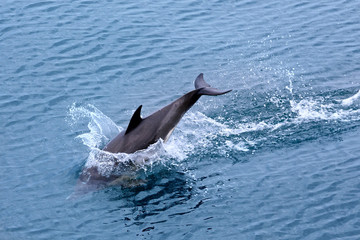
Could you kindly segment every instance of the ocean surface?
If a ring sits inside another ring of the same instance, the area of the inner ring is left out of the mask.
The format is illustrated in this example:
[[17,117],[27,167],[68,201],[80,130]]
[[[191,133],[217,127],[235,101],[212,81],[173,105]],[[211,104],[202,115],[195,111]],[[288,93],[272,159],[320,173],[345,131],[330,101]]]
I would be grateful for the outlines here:
[[[38,1],[2,0],[0,7],[0,239],[258,239],[360,239],[360,0],[309,0],[173,1],[108,1],[90,0]],[[109,141],[127,126],[132,114],[139,105],[143,105],[142,115],[146,116],[194,89],[193,83],[198,73],[204,73],[205,81],[222,90],[233,89],[230,93],[218,97],[203,96],[179,123],[168,142],[159,141],[142,152],[132,154],[149,159],[133,174],[143,180],[142,184],[125,187],[113,186],[80,193],[77,189],[79,175],[85,166],[98,165],[104,172],[111,171],[112,165],[95,156]]]

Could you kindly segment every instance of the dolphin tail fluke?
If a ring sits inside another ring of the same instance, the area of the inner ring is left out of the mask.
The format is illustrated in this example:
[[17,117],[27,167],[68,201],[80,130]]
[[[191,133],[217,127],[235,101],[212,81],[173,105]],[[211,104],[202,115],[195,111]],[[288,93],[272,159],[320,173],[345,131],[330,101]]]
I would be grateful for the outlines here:
[[215,88],[208,87],[204,87],[206,88],[203,88],[199,90],[198,94],[202,95],[206,95],[215,96],[225,94],[233,90],[230,90],[222,91]]
[[224,91],[214,88],[213,88],[207,83],[205,81],[203,77],[203,73],[202,73],[196,78],[195,83],[195,88],[198,89],[199,89],[198,94],[201,95],[206,95],[215,96],[225,94],[233,90],[228,90]]

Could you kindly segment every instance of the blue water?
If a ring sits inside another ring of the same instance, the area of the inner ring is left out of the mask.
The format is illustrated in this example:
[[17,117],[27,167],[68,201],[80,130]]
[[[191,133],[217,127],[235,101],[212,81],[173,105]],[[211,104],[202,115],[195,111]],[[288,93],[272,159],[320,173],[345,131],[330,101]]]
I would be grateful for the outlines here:
[[[301,0],[239,1],[111,1],[19,1],[5,0],[0,3],[0,239],[360,239],[360,1]],[[143,116],[150,114],[191,90],[196,76],[202,72],[210,84],[221,89],[234,89],[231,93],[216,97],[204,96],[185,116],[177,127],[168,143],[159,142],[146,151],[151,160],[138,172],[146,181],[145,185],[131,188],[111,187],[73,197],[81,169],[87,165],[100,164],[93,154],[126,126],[134,110],[143,103]]]

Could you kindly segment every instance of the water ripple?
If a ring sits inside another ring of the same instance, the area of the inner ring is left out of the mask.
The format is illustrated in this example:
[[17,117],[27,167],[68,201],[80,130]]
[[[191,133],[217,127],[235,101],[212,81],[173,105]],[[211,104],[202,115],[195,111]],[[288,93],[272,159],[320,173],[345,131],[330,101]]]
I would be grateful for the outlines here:
[[[0,6],[0,46],[1,54],[0,90],[1,190],[1,230],[5,239],[42,238],[47,239],[55,236],[84,237],[104,239],[110,238],[219,239],[333,239],[359,239],[359,166],[358,131],[360,126],[359,77],[360,32],[358,12],[360,2],[343,0],[336,2],[328,0],[312,1],[184,1],[140,2],[92,1],[32,1],[1,1]],[[171,157],[166,158],[172,165],[160,166],[145,173],[150,183],[142,188],[128,189],[109,188],[73,201],[65,201],[72,191],[88,151],[75,137],[87,133],[88,121],[80,121],[76,127],[67,125],[66,112],[74,102],[95,105],[124,128],[137,105],[144,104],[144,111],[152,112],[193,88],[194,75],[204,71],[212,85],[235,90],[229,96],[216,98],[203,97],[180,123],[166,149]]]

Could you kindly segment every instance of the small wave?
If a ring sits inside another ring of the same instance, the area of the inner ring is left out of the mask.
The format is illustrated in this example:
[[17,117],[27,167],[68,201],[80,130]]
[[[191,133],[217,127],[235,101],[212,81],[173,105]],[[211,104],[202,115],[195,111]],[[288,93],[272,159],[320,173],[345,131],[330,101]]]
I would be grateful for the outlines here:
[[101,175],[106,177],[123,175],[125,173],[128,175],[132,175],[138,170],[142,169],[146,171],[149,169],[152,169],[153,165],[158,164],[167,164],[163,161],[169,157],[168,153],[165,150],[162,139],[161,140],[151,145],[146,149],[137,151],[137,152],[129,154],[125,153],[112,153],[104,151],[98,148],[92,148],[90,152],[86,163],[85,164],[85,168],[96,167]]
[[[90,149],[89,155],[85,165],[86,168],[97,167],[100,174],[104,176],[117,175],[127,170],[127,169],[136,170],[141,168],[145,170],[151,169],[154,164],[162,163],[166,166],[166,160],[177,159],[169,164],[177,164],[177,161],[180,161],[186,158],[186,145],[177,144],[176,142],[170,141],[169,144],[164,144],[161,139],[147,148],[131,154],[121,153],[112,153],[100,150],[102,147],[123,130],[123,128],[116,125],[113,121],[94,106],[90,104],[82,106],[75,103],[69,108],[67,121],[71,127],[81,125],[85,121],[89,132],[82,133],[75,137],[77,139],[81,139],[82,143]],[[136,169],[133,169],[135,165]]]
[[[108,117],[92,105],[79,106],[75,103],[69,108],[68,121],[71,126],[78,125],[84,120],[89,132],[79,134],[76,138],[81,139],[82,143],[91,149],[85,167],[96,166],[101,174],[105,176],[119,173],[132,166],[146,170],[151,168],[155,164],[173,164],[177,165],[193,154],[197,153],[226,154],[230,152],[248,152],[253,149],[264,144],[268,140],[280,139],[289,128],[297,130],[292,126],[300,126],[304,124],[325,121],[327,125],[332,121],[356,121],[360,119],[360,109],[344,108],[342,104],[332,102],[325,98],[319,96],[316,100],[312,98],[297,100],[289,100],[288,110],[293,114],[287,115],[282,119],[270,118],[257,122],[237,122],[220,117],[216,120],[198,111],[189,111],[179,123],[169,141],[165,143],[161,140],[143,150],[138,151],[132,154],[120,153],[113,154],[100,149],[124,129],[118,126]],[[274,99],[270,97],[269,101],[273,103]],[[284,107],[279,105],[279,111]],[[355,99],[355,95],[350,98]]]
[[357,93],[350,97],[342,100],[341,103],[342,106],[349,106],[353,104],[354,104],[355,101],[359,99],[360,99],[360,89]]
[[184,152],[192,153],[196,149],[200,148],[204,150],[216,149],[223,153],[232,150],[241,151],[245,152],[249,151],[249,147],[255,144],[254,142],[243,139],[234,138],[225,140],[225,143],[218,144],[218,138],[236,135],[240,135],[241,133],[255,131],[259,130],[263,128],[263,123],[255,124],[257,123],[252,123],[236,126],[238,127],[233,127],[225,123],[222,123],[211,118],[200,112],[190,112],[185,115],[173,137],[173,141],[180,145]]
[[[75,103],[70,106],[68,113],[67,122],[73,127],[80,125],[87,125],[88,132],[78,134],[75,139],[80,139],[83,144],[88,147],[90,151],[84,167],[87,168],[96,167],[101,175],[106,177],[124,174],[130,175],[141,169],[145,171],[152,170],[153,166],[159,164],[166,166],[179,165],[198,149],[211,149],[215,147],[217,137],[226,135],[230,132],[237,131],[228,126],[213,119],[200,112],[190,112],[186,114],[166,144],[161,139],[147,148],[131,154],[121,153],[111,153],[102,150],[102,147],[124,129],[116,125],[113,121],[94,106],[89,104],[83,106]],[[228,140],[221,145],[221,150],[225,152],[232,148],[238,151],[249,151],[248,146],[254,144],[247,141],[232,140]],[[257,126],[253,126],[253,130],[256,130]],[[243,131],[247,131],[244,127]]]
[[90,132],[84,133],[77,136],[77,138],[81,139],[84,145],[88,146],[90,148],[99,148],[110,140],[123,130],[122,128],[117,126],[113,121],[94,106],[90,104],[83,106],[79,106],[75,103],[69,108],[67,122],[72,126],[79,125],[81,122],[81,120],[85,120],[87,122],[87,126]]
[[236,151],[237,152],[247,152],[250,150],[256,150],[262,147],[267,146],[271,147],[282,146],[308,139],[315,136],[325,136],[332,132],[336,129],[336,131],[349,129],[350,126],[355,126],[356,122],[360,120],[360,110],[357,106],[345,107],[336,101],[333,96],[322,97],[322,96],[304,98],[295,100],[293,96],[284,100],[285,99],[274,96],[268,98],[263,107],[264,115],[263,120],[257,116],[243,117],[248,121],[244,122],[233,119],[225,124],[215,123],[212,128],[217,130],[218,141],[224,141],[226,145],[221,145],[224,152]]
[[325,103],[323,99],[314,100],[312,99],[304,99],[297,102],[293,100],[290,100],[291,110],[298,115],[294,122],[306,121],[317,120],[334,120],[345,121],[358,120],[360,116],[359,117],[360,109],[343,109],[341,105],[332,103]]

